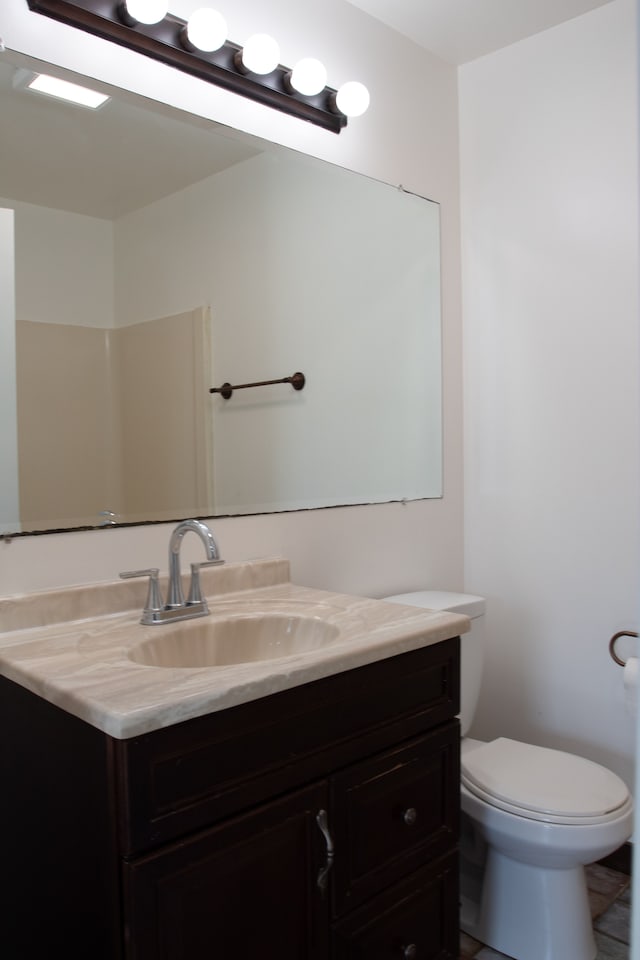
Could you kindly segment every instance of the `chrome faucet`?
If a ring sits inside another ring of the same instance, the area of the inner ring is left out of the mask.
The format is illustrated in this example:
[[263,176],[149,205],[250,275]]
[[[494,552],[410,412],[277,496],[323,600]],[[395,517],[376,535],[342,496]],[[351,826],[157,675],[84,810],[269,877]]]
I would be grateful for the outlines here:
[[[186,607],[182,588],[180,564],[180,550],[183,538],[187,532],[192,531],[198,535],[204,544],[207,557],[206,565],[221,563],[217,544],[209,527],[201,521],[192,519],[181,522],[172,532],[169,545],[169,575],[167,607],[172,608],[179,608]],[[194,601],[193,593],[197,591],[198,597],[194,600],[203,602],[200,593],[198,570],[203,564],[192,564],[192,577],[189,597],[186,603],[191,605]]]
[[[202,521],[190,519],[181,522],[172,532],[169,545],[169,574],[167,600],[163,605],[160,593],[158,568],[121,572],[120,577],[124,579],[145,576],[149,576],[149,589],[141,623],[149,625],[173,622],[207,615],[209,611],[206,599],[202,596],[199,573],[201,567],[222,564],[217,544],[209,527]],[[183,595],[180,561],[180,551],[183,538],[190,531],[196,533],[202,541],[206,552],[206,561],[191,564],[191,578],[189,594],[186,602]]]

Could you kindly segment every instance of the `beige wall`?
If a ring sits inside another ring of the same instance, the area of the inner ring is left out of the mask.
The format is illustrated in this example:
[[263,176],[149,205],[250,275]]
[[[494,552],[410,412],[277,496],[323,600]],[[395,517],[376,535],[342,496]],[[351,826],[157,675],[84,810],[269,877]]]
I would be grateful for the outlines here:
[[0,521],[4,524],[19,514],[17,427],[15,347],[15,218],[13,209],[2,209],[0,200],[0,288],[2,292],[0,299],[0,432],[3,442],[3,454],[0,458]]
[[210,353],[207,310],[197,310],[192,312],[118,328],[112,331],[122,443],[122,509],[128,520],[208,514],[212,506],[211,473],[211,435],[208,396]]
[[183,514],[206,515],[211,506],[211,433],[205,384],[209,383],[210,350],[206,310],[200,310],[116,329],[21,321],[16,322],[16,353],[21,523],[33,530],[63,527],[67,518],[77,526],[104,523],[103,510],[126,516],[128,521]]
[[110,381],[108,337],[110,331],[89,327],[17,320],[16,332],[19,477],[21,520],[31,528],[49,529],[54,516],[64,527],[64,519],[75,517],[90,525],[100,522],[99,511],[112,508],[115,492],[110,481],[114,455]]

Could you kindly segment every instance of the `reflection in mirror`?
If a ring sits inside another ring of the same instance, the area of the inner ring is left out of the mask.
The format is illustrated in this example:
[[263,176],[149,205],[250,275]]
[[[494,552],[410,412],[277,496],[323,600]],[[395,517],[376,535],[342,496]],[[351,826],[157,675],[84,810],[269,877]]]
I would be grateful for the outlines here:
[[[442,496],[439,206],[417,196],[117,90],[99,110],[90,111],[29,91],[24,82],[35,71],[61,72],[7,51],[0,60],[0,107],[7,136],[0,145],[0,350],[1,418],[0,532],[12,533],[179,519],[188,516],[223,516]],[[234,392],[230,400],[209,392],[211,386],[285,378],[298,370],[306,376],[304,391],[281,384]]]

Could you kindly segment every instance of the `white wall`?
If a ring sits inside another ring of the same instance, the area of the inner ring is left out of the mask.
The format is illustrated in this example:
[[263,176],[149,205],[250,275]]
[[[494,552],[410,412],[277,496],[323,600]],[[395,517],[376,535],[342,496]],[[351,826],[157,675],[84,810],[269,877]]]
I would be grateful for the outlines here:
[[114,325],[114,297],[113,226],[110,221],[17,201],[7,201],[15,210],[16,258],[16,306],[18,319],[44,323],[71,324],[107,329]]
[[[290,557],[297,582],[377,596],[425,585],[462,587],[461,354],[458,197],[457,72],[341,0],[309,0],[302,9],[296,0],[237,0],[225,8],[231,38],[241,43],[252,31],[268,29],[280,39],[283,63],[292,63],[303,54],[324,58],[332,86],[356,77],[369,85],[373,106],[365,116],[354,121],[338,136],[268,109],[29,11],[25,0],[4,0],[0,27],[6,46],[165,101],[403,187],[441,203],[444,387],[444,499],[416,503],[339,509],[219,521],[214,525],[223,553],[229,560],[277,553]],[[163,563],[168,541],[167,526],[151,527],[23,538],[0,544],[0,596],[64,584],[113,578],[120,569]],[[171,10],[184,17],[197,5],[187,0],[174,0]]]
[[638,629],[639,540],[638,535],[638,304],[636,58],[633,0],[618,0],[460,69],[465,402],[466,589],[488,597],[489,659],[475,734],[484,738],[501,734],[576,751],[607,764],[633,784],[633,723],[623,703],[623,671],[608,657],[608,640],[617,630]]
[[305,162],[292,152],[262,153],[119,219],[115,226],[117,322],[130,323],[202,303],[212,312],[212,384],[254,382],[305,372],[305,391],[279,386],[235,393],[232,402],[209,396],[205,403],[212,413],[215,513],[219,515],[440,496],[442,491],[441,432],[441,314],[438,204],[325,163]]

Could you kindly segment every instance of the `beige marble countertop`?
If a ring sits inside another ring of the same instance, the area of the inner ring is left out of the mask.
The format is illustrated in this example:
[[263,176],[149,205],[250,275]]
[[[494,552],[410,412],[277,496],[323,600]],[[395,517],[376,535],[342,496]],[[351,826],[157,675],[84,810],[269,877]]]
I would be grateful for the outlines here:
[[[177,624],[142,626],[139,621],[146,591],[144,583],[125,581],[0,600],[0,674],[120,740],[243,703],[468,632],[470,622],[466,617],[303,587],[290,583],[288,562],[277,558],[214,567],[202,572],[203,588],[209,602],[210,616]],[[133,662],[128,655],[133,647],[168,630],[194,629],[193,625],[222,620],[232,614],[256,615],[261,612],[318,618],[334,625],[339,634],[330,644],[302,653],[264,660],[211,667],[155,667]]]

